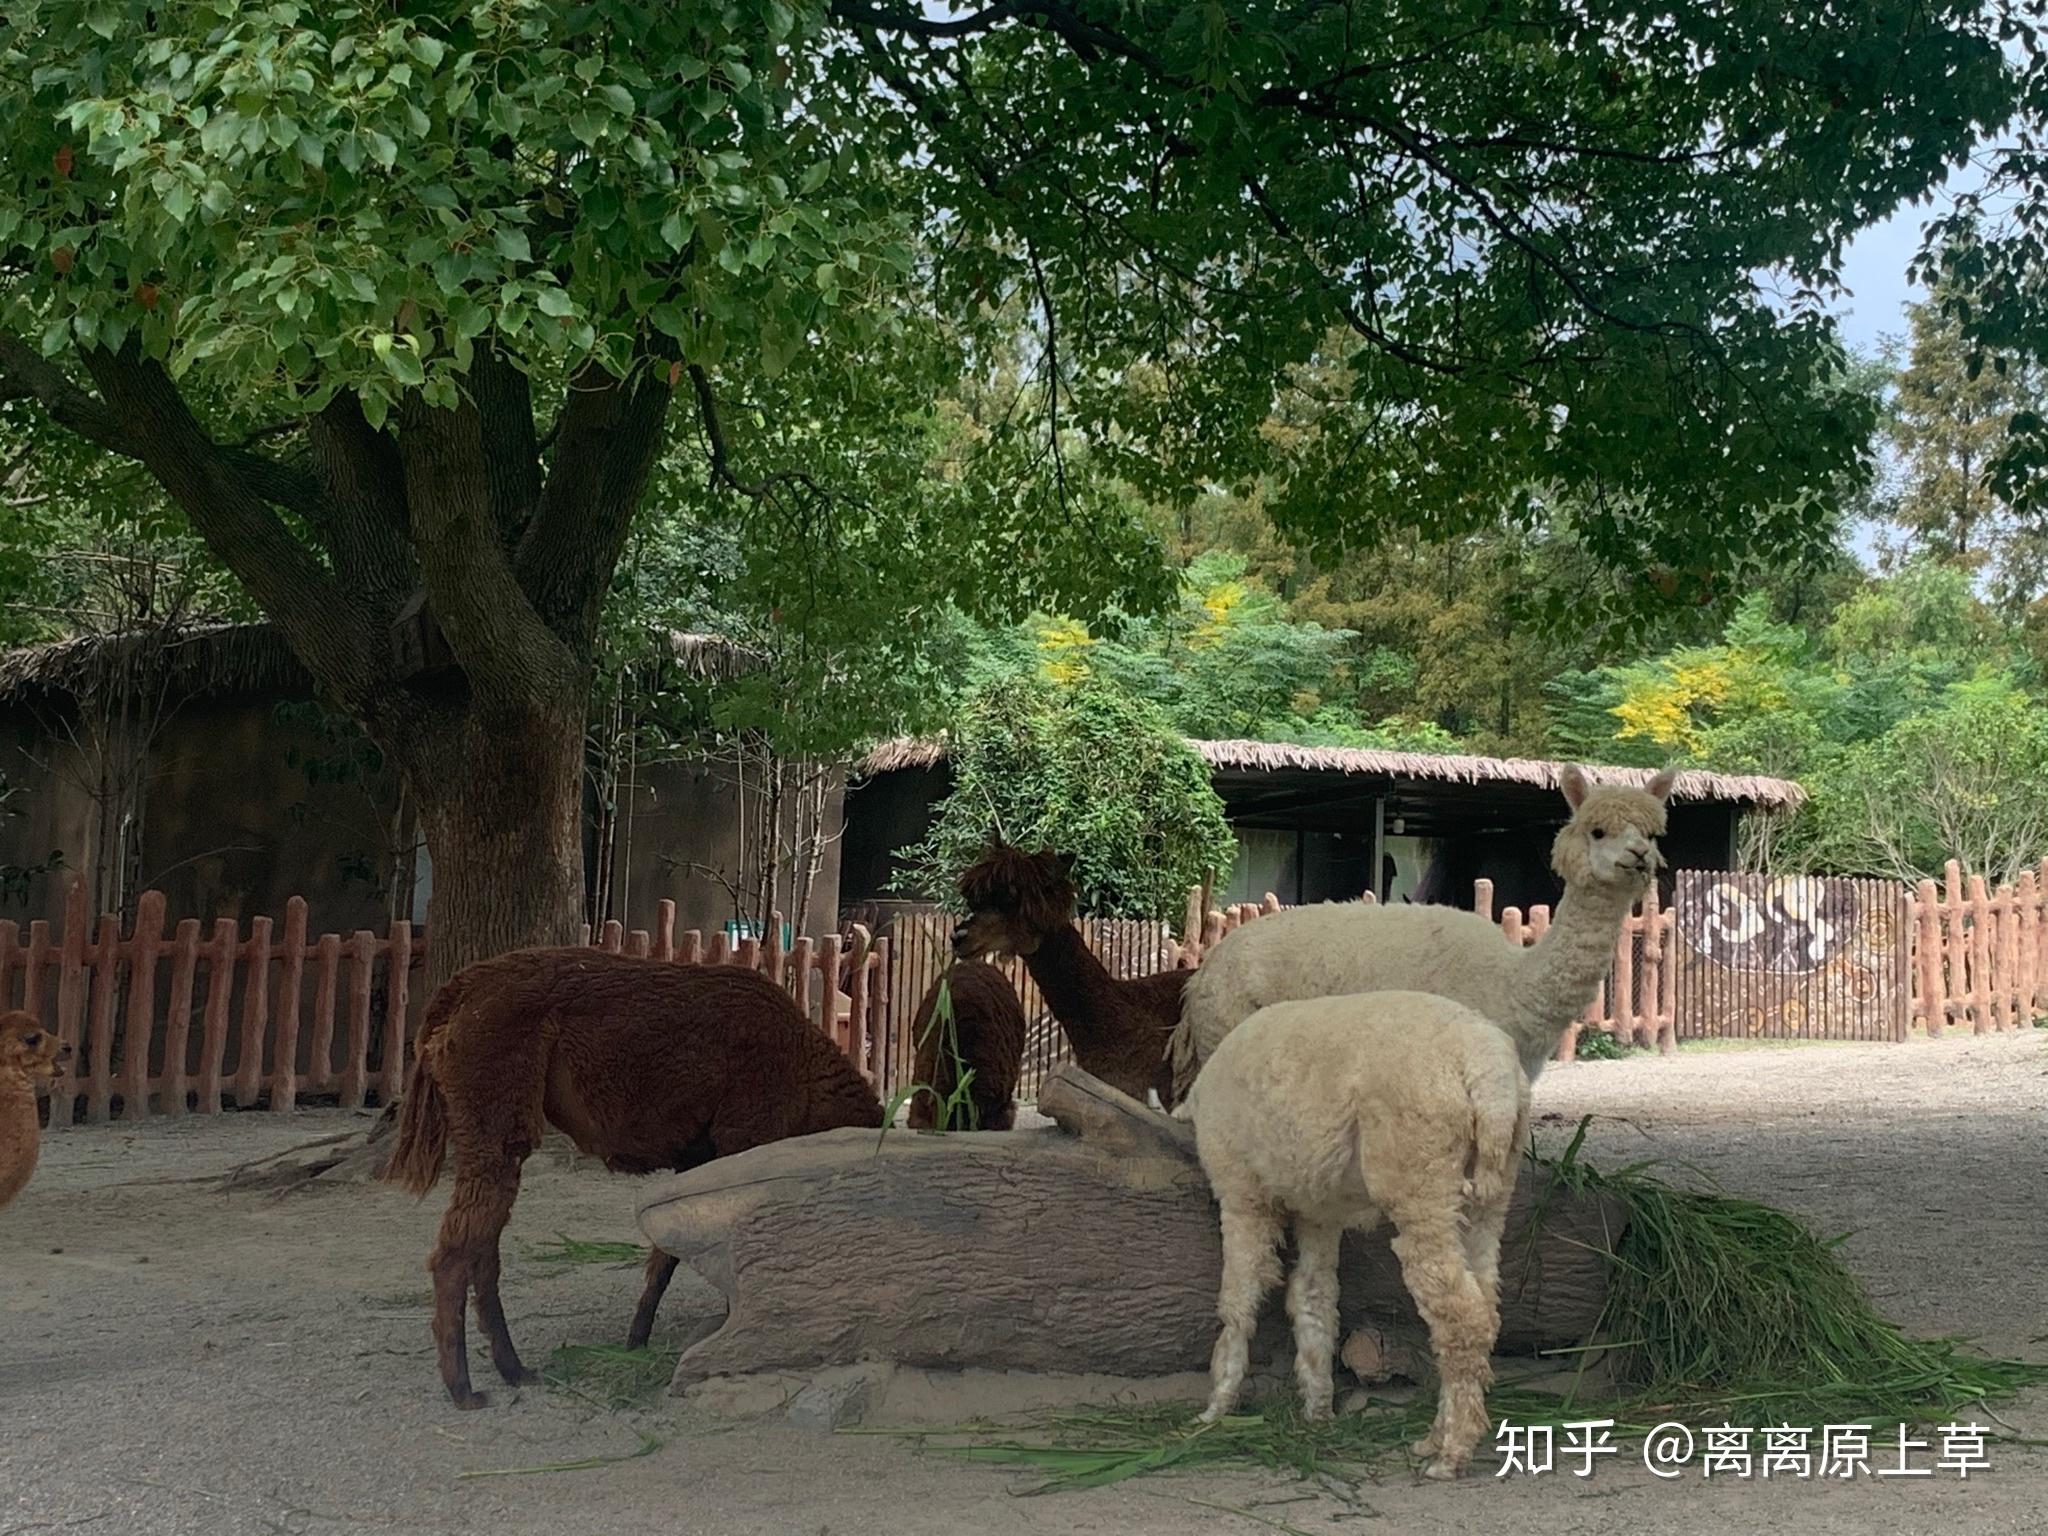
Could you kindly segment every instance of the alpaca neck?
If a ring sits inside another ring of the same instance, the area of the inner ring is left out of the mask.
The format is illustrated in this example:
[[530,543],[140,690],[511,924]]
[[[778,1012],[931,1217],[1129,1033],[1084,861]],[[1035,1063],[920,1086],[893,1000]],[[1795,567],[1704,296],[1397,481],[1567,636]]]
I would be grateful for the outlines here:
[[1077,1054],[1108,1038],[1114,1011],[1110,1005],[1118,984],[1072,924],[1067,924],[1042,936],[1039,946],[1026,960],[1026,966],[1047,1005],[1064,1030]]
[[1511,1032],[1517,1040],[1524,1066],[1532,1075],[1554,1049],[1564,1033],[1593,1000],[1612,963],[1619,932],[1638,896],[1633,889],[1580,884],[1567,887],[1546,934],[1529,950],[1520,977],[1517,1012]]
[[0,1074],[0,1204],[4,1204],[25,1185],[36,1164],[39,1150],[39,1136],[35,1087],[27,1078],[13,1073]]

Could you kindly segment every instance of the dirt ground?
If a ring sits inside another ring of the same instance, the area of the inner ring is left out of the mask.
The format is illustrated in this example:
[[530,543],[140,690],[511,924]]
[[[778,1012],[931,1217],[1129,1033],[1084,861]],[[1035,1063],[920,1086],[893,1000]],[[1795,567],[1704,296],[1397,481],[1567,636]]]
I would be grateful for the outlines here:
[[[220,1192],[202,1179],[244,1160],[347,1126],[351,1116],[320,1111],[72,1130],[49,1139],[36,1181],[0,1219],[0,1536],[78,1528],[115,1533],[463,1532],[688,1536],[988,1533],[1345,1532],[1369,1514],[1404,1536],[1544,1529],[1548,1536],[1653,1531],[1699,1536],[1774,1522],[1812,1533],[2048,1530],[2048,1450],[1993,1443],[1986,1472],[1837,1482],[1653,1477],[1620,1456],[1589,1477],[1493,1477],[1491,1461],[1452,1487],[1393,1472],[1352,1511],[1268,1472],[1159,1477],[1085,1493],[1017,1497],[1028,1477],[951,1460],[896,1439],[718,1422],[668,1398],[648,1412],[609,1413],[554,1389],[505,1393],[476,1358],[492,1406],[467,1415],[448,1406],[433,1368],[424,1263],[440,1204],[355,1186],[283,1199]],[[1590,1150],[1608,1167],[1649,1155],[1690,1163],[1732,1191],[1785,1204],[1830,1234],[1852,1230],[1845,1252],[1890,1314],[1913,1329],[1974,1335],[1989,1350],[2047,1356],[2048,1033],[1924,1043],[1709,1051],[1553,1068],[1537,1086],[1545,1135],[1564,1135],[1583,1112],[1601,1115]],[[530,1363],[564,1343],[621,1338],[638,1286],[637,1270],[545,1266],[534,1249],[556,1236],[632,1240],[635,1186],[551,1149],[532,1162],[508,1238],[505,1292],[514,1333]],[[660,1442],[646,1457],[580,1471],[468,1479],[461,1474],[627,1452],[646,1434]],[[2048,1393],[2006,1412],[2016,1429],[2048,1436]]]

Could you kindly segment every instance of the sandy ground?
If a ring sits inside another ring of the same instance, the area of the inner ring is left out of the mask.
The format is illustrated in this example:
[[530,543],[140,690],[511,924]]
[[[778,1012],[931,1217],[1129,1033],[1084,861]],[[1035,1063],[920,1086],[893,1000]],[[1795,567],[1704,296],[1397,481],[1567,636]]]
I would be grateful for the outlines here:
[[[1029,1480],[1005,1469],[964,1465],[897,1440],[714,1421],[670,1399],[648,1413],[612,1414],[546,1388],[507,1395],[476,1359],[492,1407],[469,1415],[449,1408],[434,1372],[423,1261],[440,1208],[381,1189],[351,1187],[281,1200],[219,1193],[202,1176],[350,1123],[347,1116],[321,1112],[76,1130],[49,1139],[35,1183],[0,1219],[0,1536],[49,1531],[264,1533],[351,1531],[640,1534],[1018,1533],[1345,1532],[1369,1514],[1389,1533],[1710,1533],[1780,1522],[1806,1533],[2048,1530],[2048,1450],[1993,1444],[1989,1471],[1918,1479],[1658,1481],[1626,1457],[1600,1464],[1592,1478],[1475,1475],[1449,1488],[1394,1472],[1349,1509],[1262,1472],[1154,1478],[1087,1493],[1017,1497]],[[1552,1069],[1536,1090],[1546,1134],[1563,1135],[1582,1113],[1599,1114],[1592,1154],[1608,1166],[1648,1155],[1689,1162],[1732,1191],[1784,1203],[1829,1233],[1853,1231],[1845,1252],[1894,1316],[1917,1330],[1970,1333],[1995,1350],[2046,1355],[2048,1033],[1927,1043],[1714,1051]],[[612,1342],[624,1332],[638,1271],[541,1265],[532,1251],[556,1234],[633,1240],[633,1185],[555,1151],[533,1160],[507,1242],[506,1296],[514,1333],[531,1362],[565,1342]],[[460,1474],[630,1451],[643,1431],[661,1442],[647,1457],[580,1472],[465,1479]],[[2048,1435],[2048,1394],[2036,1394],[2006,1416],[2030,1435]]]

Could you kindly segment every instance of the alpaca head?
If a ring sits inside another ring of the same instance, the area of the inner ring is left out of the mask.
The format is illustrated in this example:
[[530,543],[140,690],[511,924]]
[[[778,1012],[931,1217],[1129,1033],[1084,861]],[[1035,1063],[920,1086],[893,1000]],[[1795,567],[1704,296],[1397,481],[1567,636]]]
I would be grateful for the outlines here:
[[1588,885],[1635,895],[1644,891],[1663,862],[1657,840],[1666,831],[1666,802],[1676,776],[1673,769],[1658,773],[1645,789],[1591,785],[1578,767],[1567,768],[1560,785],[1573,814],[1553,843],[1552,868],[1571,886]]
[[973,959],[992,952],[1028,956],[1036,952],[1045,933],[1074,921],[1077,895],[1071,877],[1072,857],[1044,850],[1031,854],[1002,843],[993,843],[983,857],[961,875],[957,886],[969,913],[954,929],[953,942],[956,958]]
[[61,1063],[69,1059],[72,1047],[62,1043],[44,1027],[35,1015],[17,1010],[0,1015],[0,1074],[22,1077],[32,1083],[48,1084],[55,1080]]

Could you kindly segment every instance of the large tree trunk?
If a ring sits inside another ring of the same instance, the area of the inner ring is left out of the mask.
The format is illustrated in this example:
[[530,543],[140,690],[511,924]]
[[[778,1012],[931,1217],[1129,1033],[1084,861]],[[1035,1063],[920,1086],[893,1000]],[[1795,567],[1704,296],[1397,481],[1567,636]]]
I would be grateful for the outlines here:
[[584,698],[571,692],[527,710],[492,714],[466,707],[430,735],[399,748],[425,835],[432,880],[427,916],[426,994],[468,964],[518,948],[575,942],[583,915],[582,797]]

